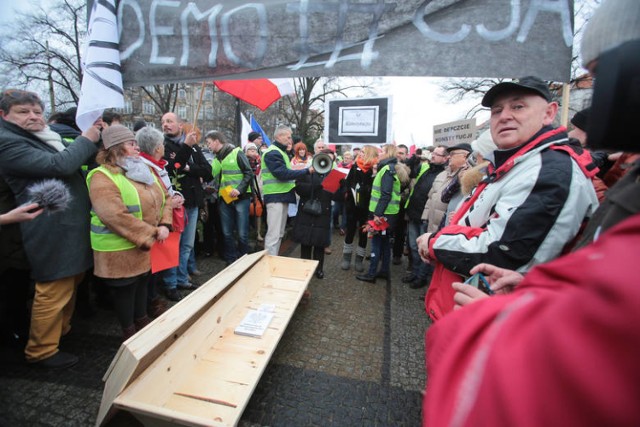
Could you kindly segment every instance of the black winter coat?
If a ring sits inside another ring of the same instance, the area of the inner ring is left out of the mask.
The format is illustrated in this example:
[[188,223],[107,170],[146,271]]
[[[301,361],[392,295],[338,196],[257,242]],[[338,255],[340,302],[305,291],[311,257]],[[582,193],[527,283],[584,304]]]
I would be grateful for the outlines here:
[[[368,211],[372,188],[373,180],[372,168],[365,173],[355,162],[345,179],[346,193],[346,201],[353,203],[358,207]],[[351,189],[356,190],[359,200],[356,204]]]
[[[211,166],[204,156],[201,149],[197,144],[191,147],[183,143],[178,144],[165,136],[165,153],[164,157],[168,162],[166,169],[171,178],[178,177],[179,185],[175,188],[185,197],[184,206],[188,208],[199,207],[204,207],[204,191],[202,181],[207,182],[213,179]],[[190,170],[184,170],[188,164]]]
[[96,144],[83,136],[79,137],[63,151],[59,152],[29,132],[0,118],[0,172],[14,195],[16,204],[20,205],[30,201],[27,189],[30,185],[48,178],[56,178],[63,181],[68,187],[72,197],[71,201],[65,211],[48,214],[44,213],[31,221],[20,223],[24,249],[30,262],[32,278],[40,282],[51,281],[72,276],[87,271],[94,263],[89,239],[90,225],[90,202],[86,183],[80,167],[91,156],[97,152]]
[[[294,226],[292,234],[292,240],[303,245],[322,247],[326,247],[330,245],[330,241],[331,199],[332,195],[323,189],[321,184],[327,174],[318,174],[314,173],[300,177],[296,181],[295,191],[300,197],[297,214],[295,218]],[[322,214],[317,216],[310,214],[304,212],[304,206],[312,197],[320,201],[322,208]]]

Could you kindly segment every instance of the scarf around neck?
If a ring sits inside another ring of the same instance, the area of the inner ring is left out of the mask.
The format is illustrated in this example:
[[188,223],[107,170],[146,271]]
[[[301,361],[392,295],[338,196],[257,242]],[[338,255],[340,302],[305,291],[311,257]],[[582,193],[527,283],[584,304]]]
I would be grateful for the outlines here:
[[144,163],[143,159],[138,157],[127,156],[122,159],[118,160],[117,165],[121,167],[125,172],[126,177],[134,181],[149,185],[154,184],[154,177],[150,168]]
[[356,161],[357,165],[362,171],[366,173],[367,172],[372,168],[373,164],[373,162],[365,162],[363,159],[359,158]]
[[49,128],[49,126],[45,126],[45,128],[41,131],[36,132],[32,132],[36,137],[59,152],[64,150],[67,147],[62,143],[62,139],[60,135]]

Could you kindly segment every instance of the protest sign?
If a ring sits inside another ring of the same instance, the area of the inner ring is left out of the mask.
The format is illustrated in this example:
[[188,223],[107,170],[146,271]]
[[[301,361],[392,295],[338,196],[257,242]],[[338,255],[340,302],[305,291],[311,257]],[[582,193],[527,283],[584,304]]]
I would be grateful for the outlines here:
[[436,125],[434,127],[433,140],[435,145],[444,145],[448,147],[462,143],[471,143],[476,137],[476,120],[474,119],[462,120]]

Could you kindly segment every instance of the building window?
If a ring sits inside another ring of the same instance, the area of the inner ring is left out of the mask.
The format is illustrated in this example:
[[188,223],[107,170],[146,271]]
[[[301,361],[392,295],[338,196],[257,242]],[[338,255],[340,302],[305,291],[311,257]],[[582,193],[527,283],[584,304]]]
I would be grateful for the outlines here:
[[122,114],[131,114],[133,110],[131,101],[126,101],[124,102],[124,106],[125,107],[116,109],[116,111]]
[[178,92],[178,98],[182,100],[186,99],[186,90],[184,89],[179,89]]
[[153,103],[146,101],[144,101],[143,104],[143,110],[144,114],[151,115],[152,115],[155,113],[155,109]]
[[185,106],[178,106],[177,109],[177,113],[178,115],[181,119],[186,121],[187,119],[187,107]]
[[205,109],[205,116],[207,120],[213,120],[214,116],[213,107],[211,106],[206,106]]

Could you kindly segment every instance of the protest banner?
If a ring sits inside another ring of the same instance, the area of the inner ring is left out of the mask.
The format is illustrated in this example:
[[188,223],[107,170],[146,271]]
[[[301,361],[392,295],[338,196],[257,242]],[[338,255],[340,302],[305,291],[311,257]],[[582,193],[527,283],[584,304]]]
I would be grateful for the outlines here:
[[274,1],[203,0],[187,1],[120,0],[117,11],[124,86],[190,81],[315,76],[386,76],[516,77],[524,73],[559,82],[569,80],[573,35],[573,0],[442,0],[372,1],[368,2],[304,0]]

